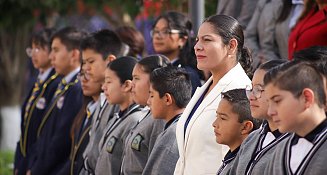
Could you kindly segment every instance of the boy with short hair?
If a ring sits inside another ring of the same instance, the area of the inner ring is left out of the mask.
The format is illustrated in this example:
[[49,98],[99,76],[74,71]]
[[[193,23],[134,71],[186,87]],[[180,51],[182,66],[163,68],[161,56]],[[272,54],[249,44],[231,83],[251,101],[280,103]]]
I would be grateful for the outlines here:
[[224,175],[228,173],[242,143],[249,134],[254,130],[259,128],[261,123],[260,120],[255,119],[251,116],[250,105],[246,95],[245,89],[234,89],[222,93],[222,99],[218,107],[217,112],[217,117],[213,124],[214,130],[216,137],[216,142],[220,144],[226,144],[230,149],[225,156],[222,164],[217,173],[219,175]]
[[81,86],[77,78],[80,67],[80,53],[79,48],[81,39],[85,36],[85,33],[81,32],[76,29],[71,27],[67,27],[60,30],[53,35],[51,41],[51,51],[50,56],[51,62],[57,73],[63,77],[58,86],[50,105],[43,118],[37,133],[39,138],[38,145],[38,154],[35,161],[31,167],[31,171],[27,173],[38,174],[55,174],[63,167],[65,162],[68,160],[71,146],[71,140],[69,136],[71,126],[76,115],[80,109],[82,104],[82,95]]
[[150,76],[150,94],[148,102],[152,115],[155,119],[162,119],[166,121],[166,124],[162,133],[158,137],[153,148],[143,171],[143,175],[161,174],[164,175],[173,174],[176,163],[179,157],[175,131],[177,122],[184,109],[191,98],[192,88],[189,75],[184,69],[172,66],[162,67],[164,68],[155,69]]
[[15,166],[15,174],[25,175],[27,170],[27,165],[31,162],[33,155],[35,155],[37,150],[35,150],[35,144],[37,140],[37,130],[42,120],[44,113],[49,105],[59,83],[61,79],[55,71],[51,64],[49,56],[51,49],[50,43],[51,35],[56,31],[53,29],[44,29],[37,32],[32,35],[31,48],[27,48],[26,51],[27,55],[31,58],[33,65],[38,71],[37,81],[34,83],[34,87],[30,90],[29,94],[24,102],[22,106],[21,119],[21,134],[19,142],[17,143],[14,166]]
[[[105,77],[105,71],[108,64],[109,63],[122,55],[123,51],[123,45],[121,41],[116,33],[108,29],[104,29],[97,32],[93,33],[82,41],[81,47],[82,55],[82,60],[85,67],[86,72],[89,76],[91,81],[104,83]],[[84,159],[84,168],[80,174],[94,174],[97,160],[100,152],[99,143],[103,135],[109,120],[113,117],[114,113],[119,111],[119,107],[116,105],[112,105],[107,102],[105,95],[102,92],[98,101],[98,105],[93,117],[92,126],[90,134],[89,142],[85,150],[83,155]]]
[[267,169],[265,174],[326,174],[327,168],[324,164],[326,161],[327,139],[327,127],[326,116],[324,108],[326,104],[326,95],[324,91],[323,79],[320,72],[314,66],[304,62],[299,62],[294,61],[271,70],[265,75],[264,80],[269,101],[268,115],[272,117],[278,128],[282,132],[292,132],[293,134],[278,145]]

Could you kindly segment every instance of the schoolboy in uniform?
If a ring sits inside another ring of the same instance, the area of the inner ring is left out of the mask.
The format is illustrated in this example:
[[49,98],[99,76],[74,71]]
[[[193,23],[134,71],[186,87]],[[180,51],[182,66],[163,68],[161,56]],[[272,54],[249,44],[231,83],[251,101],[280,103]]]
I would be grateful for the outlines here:
[[83,153],[89,141],[89,133],[91,126],[94,113],[97,106],[97,102],[101,91],[101,83],[91,81],[88,76],[85,72],[85,68],[83,64],[81,64],[81,70],[78,75],[78,78],[81,83],[83,94],[83,103],[82,107],[75,118],[71,129],[70,134],[72,141],[72,145],[70,155],[70,159],[67,161],[65,167],[57,174],[63,174],[78,175],[83,168],[84,164]]
[[327,160],[326,156],[327,144],[327,124],[325,111],[326,97],[324,90],[323,78],[317,68],[305,62],[298,63],[293,61],[280,67],[272,69],[265,75],[264,82],[266,85],[267,96],[269,100],[269,105],[268,114],[271,116],[281,132],[292,132],[292,135],[279,144],[273,155],[265,174],[276,174],[280,175],[287,174],[295,174],[299,175],[304,174],[326,174],[327,170],[325,163]]
[[223,163],[220,167],[217,173],[219,175],[223,175],[227,174],[230,169],[243,141],[252,131],[257,129],[260,127],[261,121],[253,118],[251,115],[249,100],[247,98],[246,94],[245,89],[234,89],[222,93],[222,99],[219,104],[217,111],[217,117],[213,124],[214,130],[216,137],[216,143],[228,145],[230,149],[227,153],[224,158]]
[[[294,61],[304,61],[314,65],[314,67],[315,65],[324,77],[325,87],[325,92],[327,95],[327,46],[315,46],[304,49],[294,53]],[[327,105],[325,110],[326,112],[327,115]],[[327,102],[327,97],[326,100]]]
[[[103,84],[105,79],[105,72],[107,64],[113,60],[120,56],[123,51],[122,43],[117,34],[110,30],[105,29],[97,32],[93,33],[84,40],[83,40],[81,45],[82,55],[82,60],[85,65],[85,69],[91,80],[95,82],[99,82]],[[99,142],[103,136],[104,132],[109,120],[113,117],[114,113],[119,111],[119,107],[116,105],[112,105],[107,102],[105,95],[102,92],[98,101],[98,105],[94,115],[92,123],[92,127],[90,131],[90,136],[89,143],[85,150],[83,155],[84,159],[84,170],[82,170],[81,174],[94,174],[95,169],[97,160],[100,152],[99,147]]]
[[265,93],[263,79],[264,76],[268,70],[285,62],[284,60],[271,60],[261,65],[255,72],[252,81],[252,88],[246,89],[247,95],[250,102],[250,106],[251,112],[252,117],[258,119],[263,120],[263,124],[261,128],[251,133],[243,142],[231,168],[229,174],[255,174],[259,175],[263,174],[267,164],[270,160],[271,156],[279,143],[289,135],[286,133],[284,134],[280,133],[277,127],[270,116],[269,117],[267,113],[268,109],[268,102]]
[[37,129],[41,122],[43,116],[52,98],[61,79],[55,71],[51,65],[49,55],[51,48],[50,42],[51,36],[54,32],[54,29],[45,29],[33,34],[32,39],[32,48],[28,48],[26,51],[29,57],[31,57],[33,65],[39,72],[37,79],[33,88],[30,92],[22,107],[21,126],[21,134],[19,142],[17,144],[15,156],[15,174],[20,174],[25,175],[27,170],[27,166],[29,162],[31,162],[32,156],[36,154],[35,144],[37,137]]
[[58,74],[64,76],[58,86],[50,105],[43,118],[37,133],[40,141],[38,143],[38,154],[34,163],[31,168],[31,174],[56,174],[63,167],[65,162],[68,160],[71,146],[70,131],[74,118],[80,109],[82,104],[82,92],[80,83],[77,78],[77,75],[80,69],[80,53],[79,48],[81,39],[86,35],[72,27],[68,27],[60,30],[52,36],[52,40],[50,58],[51,58],[51,62]]
[[164,130],[158,137],[153,148],[143,171],[142,175],[150,175],[154,174],[159,175],[168,175],[174,173],[175,166],[179,156],[176,138],[176,125],[179,118],[184,109],[191,98],[192,92],[192,87],[189,75],[183,68],[169,66],[153,70],[150,76],[150,94],[148,102],[153,118],[158,119],[162,119],[166,121]]

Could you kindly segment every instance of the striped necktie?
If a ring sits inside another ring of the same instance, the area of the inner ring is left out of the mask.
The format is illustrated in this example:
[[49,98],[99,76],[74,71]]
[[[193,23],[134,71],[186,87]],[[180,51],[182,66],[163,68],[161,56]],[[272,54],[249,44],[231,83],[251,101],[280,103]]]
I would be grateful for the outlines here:
[[62,79],[60,83],[59,83],[56,91],[54,97],[54,99],[62,92],[67,84],[66,80],[64,79]]
[[42,84],[42,82],[39,78],[35,83],[30,97],[29,98],[26,106],[25,109],[24,119],[26,119],[29,113],[30,108],[32,104],[35,100],[37,97],[38,93],[39,93],[41,88],[40,88]]

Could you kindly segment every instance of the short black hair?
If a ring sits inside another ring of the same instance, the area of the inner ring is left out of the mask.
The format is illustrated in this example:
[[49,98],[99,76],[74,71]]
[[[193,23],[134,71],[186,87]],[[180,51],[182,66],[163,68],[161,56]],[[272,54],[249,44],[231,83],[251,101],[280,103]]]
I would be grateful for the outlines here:
[[264,63],[259,66],[258,69],[260,69],[266,71],[267,71],[272,68],[280,65],[289,61],[285,59],[273,59],[275,60],[271,60]]
[[291,61],[292,62],[285,63],[270,70],[265,74],[264,79],[264,83],[266,86],[271,83],[279,88],[279,89],[288,91],[292,93],[295,98],[298,98],[301,94],[304,88],[309,88],[314,92],[315,96],[315,100],[320,107],[325,106],[326,102],[326,95],[324,91],[323,77],[322,77],[321,73],[317,68],[317,67],[309,63],[305,62]]
[[154,54],[156,55],[152,55],[145,57],[138,62],[139,65],[141,65],[143,71],[146,73],[150,74],[154,69],[162,67],[165,67],[172,64],[170,63],[169,59],[166,56],[158,54]]
[[82,31],[80,31],[73,27],[66,27],[60,30],[55,33],[54,34],[51,39],[51,44],[55,38],[56,38],[60,39],[61,43],[66,46],[67,50],[79,49],[81,41],[86,37],[87,33]]
[[327,46],[313,46],[308,48],[295,52],[293,57],[294,59],[294,61],[303,61],[308,62],[316,66],[321,73],[326,77],[327,77]]
[[151,74],[150,77],[150,82],[154,90],[158,91],[160,98],[164,96],[166,92],[174,98],[176,106],[180,108],[185,108],[191,98],[192,94],[192,87],[189,75],[185,69],[177,67],[171,65],[169,66],[155,69]]
[[252,131],[253,131],[259,128],[262,122],[261,120],[253,118],[251,114],[250,105],[249,101],[246,95],[246,90],[244,89],[233,89],[226,92],[222,92],[221,94],[222,98],[223,99],[227,100],[232,107],[232,111],[238,115],[239,117],[238,121],[241,123],[245,121],[250,121],[254,124],[253,125]]
[[121,40],[117,34],[113,31],[108,29],[105,29],[92,33],[82,41],[81,46],[81,50],[84,51],[87,49],[90,49],[102,55],[104,61],[111,54],[117,57],[123,56],[122,55],[123,45]]
[[137,62],[137,59],[133,57],[129,56],[123,56],[125,57],[120,57],[110,62],[107,66],[107,68],[115,72],[119,78],[122,85],[126,80],[132,80],[132,72],[134,67]]
[[51,48],[51,38],[54,33],[55,33],[55,29],[51,28],[46,28],[39,31],[33,33],[31,39],[31,43],[41,47],[45,49],[46,48],[48,48],[50,52]]

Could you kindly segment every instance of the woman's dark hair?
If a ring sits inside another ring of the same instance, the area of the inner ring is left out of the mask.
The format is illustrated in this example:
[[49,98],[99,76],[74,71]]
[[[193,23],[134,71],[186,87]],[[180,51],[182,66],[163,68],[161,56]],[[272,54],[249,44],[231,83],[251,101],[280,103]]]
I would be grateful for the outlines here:
[[161,16],[158,17],[154,23],[153,28],[154,28],[157,23],[160,19],[164,19],[167,21],[168,25],[168,29],[174,29],[180,31],[179,36],[180,38],[187,37],[187,39],[184,46],[180,49],[179,56],[178,54],[182,66],[189,66],[197,70],[195,53],[194,52],[194,48],[195,42],[192,29],[192,23],[187,16],[181,13],[173,11],[163,13]]
[[170,61],[166,56],[157,54],[155,55],[151,55],[144,58],[140,60],[137,64],[139,64],[142,68],[142,70],[146,73],[150,74],[154,69],[169,66],[167,65],[171,65]]
[[33,33],[31,39],[31,43],[33,43],[38,46],[42,47],[43,49],[48,48],[50,52],[51,48],[51,36],[55,33],[55,29],[51,28],[46,28],[42,30],[37,32]]
[[121,84],[122,84],[127,80],[132,80],[132,72],[134,67],[137,62],[136,58],[128,56],[123,56],[125,57],[121,57],[114,60],[107,65],[107,68],[115,72],[118,77],[120,80]]
[[283,0],[282,2],[283,4],[281,12],[276,22],[279,23],[280,23],[286,20],[288,16],[289,16],[292,9],[292,0]]
[[323,78],[319,70],[313,65],[306,62],[291,61],[278,66],[271,69],[265,74],[264,79],[264,85],[272,84],[282,90],[288,91],[293,94],[294,97],[297,98],[301,95],[304,88],[308,88],[312,90],[315,95],[315,100],[320,107],[325,106],[326,102],[325,94],[324,89]]
[[237,61],[241,64],[247,75],[251,78],[252,78],[253,73],[251,63],[252,65],[252,58],[249,49],[244,46],[244,36],[242,27],[236,19],[230,16],[224,15],[214,15],[205,19],[204,23],[210,23],[214,28],[214,29],[219,36],[221,36],[222,40],[225,45],[228,45],[231,39],[236,39],[238,43],[237,50]]
[[83,102],[82,106],[76,116],[72,125],[70,133],[71,138],[74,139],[76,133],[77,135],[78,133],[79,132],[81,127],[82,127],[84,117],[86,116],[86,109],[88,104],[92,101],[92,97],[84,96],[83,97]]
[[143,36],[141,32],[134,28],[129,26],[120,26],[122,27],[118,27],[115,31],[123,43],[127,44],[129,47],[129,51],[127,55],[135,57],[140,56],[140,58],[143,54],[144,49],[145,45],[145,41]]

